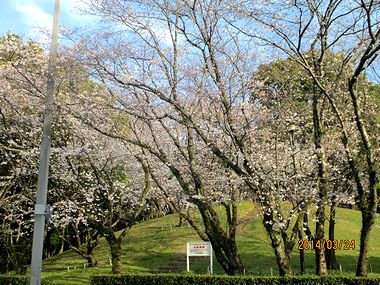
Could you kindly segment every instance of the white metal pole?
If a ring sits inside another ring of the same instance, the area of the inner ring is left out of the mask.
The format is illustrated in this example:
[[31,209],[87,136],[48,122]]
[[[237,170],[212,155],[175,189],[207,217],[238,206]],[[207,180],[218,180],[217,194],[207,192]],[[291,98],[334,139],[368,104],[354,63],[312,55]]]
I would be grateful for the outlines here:
[[47,195],[49,166],[51,142],[51,131],[52,113],[55,76],[57,52],[58,29],[60,9],[60,0],[55,0],[54,20],[53,24],[51,48],[50,49],[49,64],[47,82],[47,88],[43,132],[40,149],[40,161],[38,177],[38,186],[36,196],[34,231],[33,236],[32,257],[31,266],[30,285],[41,285],[41,277],[42,259],[45,224],[45,216]]

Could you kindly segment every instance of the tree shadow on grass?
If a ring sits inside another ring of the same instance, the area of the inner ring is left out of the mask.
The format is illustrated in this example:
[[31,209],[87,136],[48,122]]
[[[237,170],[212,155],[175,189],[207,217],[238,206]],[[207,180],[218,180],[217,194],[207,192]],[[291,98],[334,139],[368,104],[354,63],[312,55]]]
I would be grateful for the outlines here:
[[[278,269],[276,261],[275,256],[267,255],[262,255],[253,253],[251,254],[246,254],[242,255],[243,261],[249,274],[260,275],[278,275]],[[344,255],[337,252],[337,259],[340,266],[340,270],[336,271],[332,271],[332,273],[341,273],[346,275],[350,275],[354,276],[356,271],[357,256],[353,255]],[[313,251],[310,251],[305,254],[305,274],[315,274],[315,256]],[[369,264],[368,273],[380,274],[380,257],[369,256]],[[291,258],[292,267],[295,275],[301,274],[299,256],[298,254],[294,253]]]
[[[125,274],[141,274],[142,272],[151,273],[185,273],[187,268],[186,259],[186,253],[168,253],[152,251],[146,251],[142,252],[124,252],[123,263],[123,269]],[[56,268],[52,271],[47,270],[47,277],[52,280],[54,285],[88,285],[91,274],[111,274],[111,268],[108,263],[107,267],[102,268],[82,269],[74,269],[69,272]],[[252,253],[246,253],[242,254],[242,259],[246,268],[246,273],[258,276],[263,276],[278,275],[278,269],[274,255],[257,254],[259,253],[252,251]],[[343,252],[337,252],[337,257],[342,269],[342,274],[351,276],[355,275],[357,258],[354,253],[343,255]],[[207,274],[209,269],[209,257],[190,257],[190,271],[195,274]],[[311,275],[315,274],[315,258],[313,250],[305,253],[305,265],[306,273]],[[380,274],[380,257],[370,257],[369,262],[370,266],[369,273]],[[299,257],[295,251],[291,260],[294,272],[296,275],[300,274]],[[214,274],[224,274],[224,271],[213,256],[214,266]],[[341,274],[339,271],[334,273]]]
[[[161,273],[181,273],[186,272],[186,254],[182,253],[173,254],[171,253],[164,253],[150,252],[138,257],[134,256],[132,264],[144,264],[146,272]],[[242,253],[241,257],[246,268],[246,273],[256,275],[278,275],[278,269],[275,257],[274,255],[265,255],[252,252],[252,254]],[[357,256],[353,255],[347,255],[337,252],[337,257],[338,261],[341,266],[341,273],[348,275],[355,275],[357,260]],[[190,257],[190,271],[196,274],[207,274],[210,262],[209,257]],[[308,251],[305,255],[305,274],[315,274],[315,256],[313,251]],[[373,273],[380,274],[380,257],[371,256],[369,259],[369,273]],[[300,274],[300,264],[298,255],[295,251],[291,258],[292,266],[295,274]],[[219,264],[213,255],[214,274],[225,274],[222,268]],[[128,263],[125,268],[128,272]]]

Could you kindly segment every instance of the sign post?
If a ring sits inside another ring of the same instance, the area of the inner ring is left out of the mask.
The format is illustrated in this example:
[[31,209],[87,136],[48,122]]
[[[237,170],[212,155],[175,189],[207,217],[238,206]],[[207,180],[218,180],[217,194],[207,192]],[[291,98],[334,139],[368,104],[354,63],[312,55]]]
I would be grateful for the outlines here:
[[210,242],[190,242],[188,243],[187,244],[187,272],[191,271],[190,270],[190,261],[189,257],[192,256],[210,256],[210,274],[213,274],[213,263],[212,250],[212,246]]

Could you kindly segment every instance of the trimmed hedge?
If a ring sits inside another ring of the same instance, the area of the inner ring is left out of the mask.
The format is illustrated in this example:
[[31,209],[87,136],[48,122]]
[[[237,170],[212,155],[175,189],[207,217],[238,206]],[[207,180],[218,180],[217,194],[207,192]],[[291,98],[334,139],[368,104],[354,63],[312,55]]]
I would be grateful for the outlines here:
[[380,285],[380,278],[367,278],[345,277],[330,276],[324,277],[300,277],[296,276],[292,277],[255,277],[241,276],[237,277],[231,276],[197,276],[165,274],[161,274],[157,275],[133,275],[111,276],[91,276],[91,285]]
[[[3,285],[30,285],[29,278],[25,277],[7,276],[0,276],[0,284]],[[42,279],[41,281],[41,285],[49,285],[52,283],[47,279]]]

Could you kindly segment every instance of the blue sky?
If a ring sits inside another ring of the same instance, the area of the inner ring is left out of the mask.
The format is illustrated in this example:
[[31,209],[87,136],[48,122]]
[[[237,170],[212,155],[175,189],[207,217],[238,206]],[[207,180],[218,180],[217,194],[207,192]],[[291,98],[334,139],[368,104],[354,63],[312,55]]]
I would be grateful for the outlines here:
[[[0,0],[0,36],[9,32],[19,34],[25,38],[31,38],[37,40],[41,40],[42,35],[37,32],[41,29],[47,30],[51,30],[52,25],[55,0]],[[61,0],[61,7],[60,26],[71,29],[77,26],[89,24],[94,19],[89,16],[80,15],[78,8],[84,7],[80,0]]]

